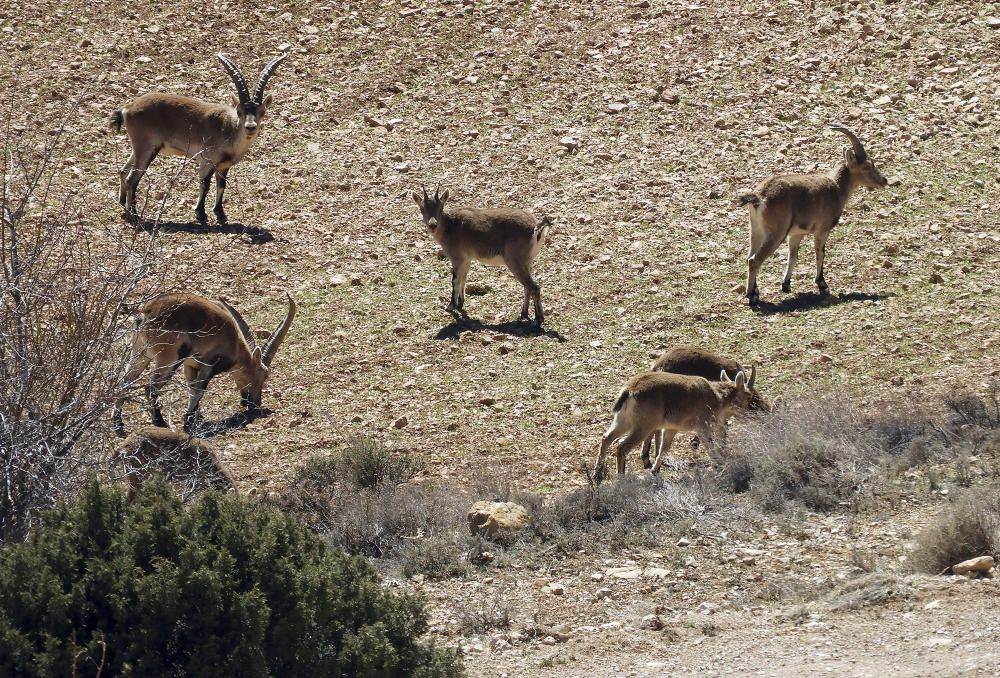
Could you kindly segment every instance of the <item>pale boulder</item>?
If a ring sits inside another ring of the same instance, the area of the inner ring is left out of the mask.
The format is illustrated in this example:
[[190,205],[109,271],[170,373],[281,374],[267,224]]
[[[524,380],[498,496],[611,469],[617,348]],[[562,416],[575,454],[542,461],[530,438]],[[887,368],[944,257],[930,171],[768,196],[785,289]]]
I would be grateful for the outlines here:
[[472,505],[468,512],[469,529],[472,534],[480,534],[488,538],[495,537],[500,530],[518,530],[527,527],[530,522],[530,517],[526,509],[521,505],[511,502],[501,502],[479,501]]

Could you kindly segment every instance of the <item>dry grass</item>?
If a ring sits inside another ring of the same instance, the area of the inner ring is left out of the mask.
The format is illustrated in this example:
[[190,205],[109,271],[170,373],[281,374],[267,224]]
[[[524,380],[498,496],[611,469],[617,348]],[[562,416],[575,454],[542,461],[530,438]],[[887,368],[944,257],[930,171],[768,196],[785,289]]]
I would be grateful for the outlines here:
[[925,528],[917,535],[915,548],[908,561],[913,570],[934,574],[944,573],[953,565],[974,557],[989,555],[1000,558],[1000,486],[994,485],[981,486],[963,493],[957,501],[946,506],[937,520]]

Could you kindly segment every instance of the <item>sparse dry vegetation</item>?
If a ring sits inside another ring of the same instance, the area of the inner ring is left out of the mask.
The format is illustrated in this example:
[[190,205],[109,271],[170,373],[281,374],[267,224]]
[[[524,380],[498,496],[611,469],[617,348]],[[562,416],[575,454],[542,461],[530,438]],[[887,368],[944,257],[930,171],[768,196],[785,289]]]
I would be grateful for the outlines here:
[[909,559],[909,564],[914,570],[934,574],[945,573],[951,566],[971,558],[988,555],[1000,558],[1000,486],[993,484],[981,486],[965,492],[955,501],[945,508],[939,518],[925,528],[917,535],[915,548]]

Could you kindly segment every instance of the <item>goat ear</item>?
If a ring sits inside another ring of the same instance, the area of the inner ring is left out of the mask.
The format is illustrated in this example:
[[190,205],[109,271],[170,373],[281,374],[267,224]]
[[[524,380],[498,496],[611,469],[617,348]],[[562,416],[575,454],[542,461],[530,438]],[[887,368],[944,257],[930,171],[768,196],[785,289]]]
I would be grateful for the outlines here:
[[257,364],[262,364],[262,351],[261,347],[255,347],[252,352],[251,356],[254,363]]
[[234,108],[239,108],[240,102],[239,97],[235,94],[231,94],[230,96],[230,100]]
[[447,200],[449,196],[449,189],[446,189],[440,196],[440,203],[443,207],[443,205]]
[[423,202],[421,196],[415,190],[411,195],[416,204],[422,206]]
[[273,101],[273,97],[271,94],[267,94],[269,95],[266,95],[262,103],[265,108],[270,108]]
[[856,157],[853,149],[845,149],[844,154],[844,158],[846,163],[850,165],[856,164]]
[[746,374],[741,371],[737,375],[735,381],[737,388],[741,390],[746,390]]
[[725,370],[722,370],[720,376],[720,381],[723,382],[727,383],[732,381],[728,374]]

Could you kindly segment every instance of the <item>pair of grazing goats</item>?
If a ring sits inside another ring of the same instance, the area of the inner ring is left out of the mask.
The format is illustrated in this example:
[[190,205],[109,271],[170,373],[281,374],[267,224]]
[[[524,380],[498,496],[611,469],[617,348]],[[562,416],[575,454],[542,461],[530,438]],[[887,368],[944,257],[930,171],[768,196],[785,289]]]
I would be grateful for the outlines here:
[[[612,423],[602,439],[594,471],[596,479],[603,476],[605,458],[611,446],[618,441],[617,471],[624,474],[627,454],[638,445],[642,445],[641,457],[644,467],[657,474],[677,432],[694,432],[711,451],[717,435],[724,435],[724,426],[729,417],[744,411],[770,411],[772,406],[756,389],[756,367],[751,367],[749,374],[735,361],[704,349],[686,346],[679,346],[666,351],[647,372],[639,373],[628,380],[615,403]],[[656,462],[650,463],[650,446],[656,442]]]

